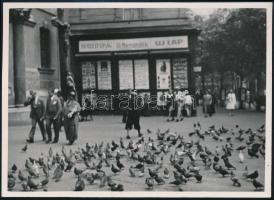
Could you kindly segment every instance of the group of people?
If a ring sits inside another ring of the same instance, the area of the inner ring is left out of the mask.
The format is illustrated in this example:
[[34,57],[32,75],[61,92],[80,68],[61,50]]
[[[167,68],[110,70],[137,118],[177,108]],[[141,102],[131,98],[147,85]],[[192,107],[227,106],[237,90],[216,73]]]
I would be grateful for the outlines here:
[[170,89],[166,96],[167,106],[168,113],[168,117],[167,121],[173,121],[175,120],[177,122],[181,121],[184,119],[183,115],[183,111],[185,111],[188,117],[192,115],[192,109],[194,104],[193,99],[188,90],[183,90],[173,91]]
[[[30,91],[30,95],[27,100],[24,104],[26,106],[30,105],[31,107],[30,117],[32,121],[32,125],[27,142],[32,143],[34,142],[34,138],[36,126],[37,122],[39,125],[43,140],[47,143],[58,143],[59,139],[59,134],[62,125],[64,126],[66,137],[69,142],[68,144],[72,145],[78,136],[78,124],[79,118],[78,113],[80,112],[81,108],[78,102],[75,100],[76,94],[74,91],[70,91],[65,102],[61,95],[61,91],[57,89],[48,91],[48,97],[45,105],[43,101],[35,91]],[[54,132],[54,138],[52,135],[52,125]],[[44,123],[46,124],[46,129],[44,124]]]

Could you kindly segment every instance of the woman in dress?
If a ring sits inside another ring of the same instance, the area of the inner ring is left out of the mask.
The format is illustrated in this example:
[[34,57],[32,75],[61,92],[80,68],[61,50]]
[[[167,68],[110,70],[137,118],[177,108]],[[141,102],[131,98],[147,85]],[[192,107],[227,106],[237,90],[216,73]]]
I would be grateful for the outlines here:
[[232,116],[232,111],[236,109],[236,97],[235,93],[231,90],[230,90],[226,98],[226,108],[229,112],[229,115]]
[[72,145],[74,142],[78,137],[78,131],[79,113],[81,109],[81,108],[79,104],[75,99],[75,92],[73,91],[71,91],[68,96],[68,100],[65,102],[63,110],[64,120],[64,127],[66,135],[66,139],[70,142],[67,144]]

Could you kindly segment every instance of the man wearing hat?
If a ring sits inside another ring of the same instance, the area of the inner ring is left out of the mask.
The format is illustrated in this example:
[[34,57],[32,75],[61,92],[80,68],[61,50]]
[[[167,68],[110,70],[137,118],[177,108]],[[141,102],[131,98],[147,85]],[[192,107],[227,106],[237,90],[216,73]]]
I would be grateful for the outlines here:
[[38,123],[43,139],[44,142],[46,140],[46,136],[44,124],[44,116],[45,108],[44,103],[39,97],[36,93],[35,91],[30,91],[30,96],[24,104],[26,106],[31,105],[31,108],[30,117],[32,121],[32,125],[31,129],[29,133],[29,137],[26,141],[30,143],[33,143],[34,141],[34,133],[35,135],[36,124]]
[[67,100],[64,104],[63,113],[64,119],[63,123],[66,135],[66,139],[70,142],[67,144],[72,145],[74,142],[78,137],[78,131],[79,113],[81,109],[81,108],[79,104],[75,99],[75,95],[76,96],[74,91],[72,91],[68,94],[68,98]]
[[54,137],[53,143],[58,143],[59,138],[60,124],[60,116],[62,109],[62,105],[60,100],[57,95],[58,91],[58,89],[54,89],[56,90],[49,91],[49,96],[47,102],[46,110],[45,114],[46,122],[46,129],[48,137],[48,139],[46,143],[50,143],[52,140],[52,134],[51,127],[53,123],[54,132],[55,136]]

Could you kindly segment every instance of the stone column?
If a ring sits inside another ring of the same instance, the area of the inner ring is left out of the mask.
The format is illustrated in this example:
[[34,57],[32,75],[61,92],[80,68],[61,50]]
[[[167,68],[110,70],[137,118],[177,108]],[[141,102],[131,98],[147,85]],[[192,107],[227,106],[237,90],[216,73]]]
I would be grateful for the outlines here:
[[14,36],[13,34],[14,42],[14,82],[15,102],[15,106],[19,106],[23,104],[26,98],[25,70],[26,66],[25,67],[24,40],[24,25],[21,23],[14,23],[14,31],[13,29]]

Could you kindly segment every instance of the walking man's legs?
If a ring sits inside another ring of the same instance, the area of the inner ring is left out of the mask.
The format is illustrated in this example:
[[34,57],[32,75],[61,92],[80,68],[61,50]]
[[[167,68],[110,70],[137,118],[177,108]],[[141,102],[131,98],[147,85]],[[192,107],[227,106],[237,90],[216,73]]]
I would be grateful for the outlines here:
[[46,141],[46,133],[45,129],[44,122],[43,120],[38,120],[38,124],[42,135],[43,141]]
[[31,129],[29,133],[29,139],[27,139],[27,142],[33,143],[34,141],[34,137],[36,126],[37,120],[33,118],[32,119],[32,124]]
[[50,143],[52,139],[51,125],[52,123],[51,119],[46,119],[46,130],[48,138],[47,142],[45,143]]
[[54,137],[53,143],[58,143],[59,139],[59,135],[60,127],[59,119],[55,119],[57,120],[53,120],[53,124],[54,132],[55,136]]

